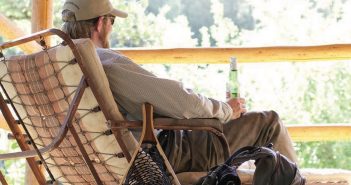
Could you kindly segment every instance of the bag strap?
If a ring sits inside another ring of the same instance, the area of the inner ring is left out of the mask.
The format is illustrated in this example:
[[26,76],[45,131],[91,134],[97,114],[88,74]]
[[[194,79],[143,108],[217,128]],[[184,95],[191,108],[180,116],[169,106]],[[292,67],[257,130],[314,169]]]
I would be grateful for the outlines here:
[[250,146],[244,147],[235,152],[225,163],[226,165],[230,166],[234,166],[238,167],[243,163],[249,160],[257,160],[261,158],[270,157],[274,158],[274,161],[277,161],[277,153],[271,149],[272,145],[268,145],[267,147],[258,147]]

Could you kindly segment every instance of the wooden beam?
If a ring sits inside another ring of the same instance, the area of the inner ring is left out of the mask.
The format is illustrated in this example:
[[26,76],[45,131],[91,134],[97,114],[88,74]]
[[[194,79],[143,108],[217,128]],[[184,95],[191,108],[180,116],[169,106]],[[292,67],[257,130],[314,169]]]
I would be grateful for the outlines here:
[[312,124],[308,125],[304,124],[306,125],[288,125],[287,127],[290,135],[293,141],[303,142],[310,141],[351,141],[351,124],[321,124],[323,125],[317,124]]
[[[52,28],[53,26],[53,0],[32,0],[32,20],[31,18],[32,26],[32,33],[33,33],[47,29]],[[50,37],[46,37],[45,40],[47,45],[50,46],[51,42],[50,41]]]
[[[32,171],[29,165],[28,164],[27,162],[25,165],[25,185],[40,185]],[[38,167],[43,171],[43,170],[42,166]]]
[[[13,40],[23,36],[28,35],[28,34],[23,31],[14,23],[9,19],[0,13],[0,35],[4,37],[9,40]],[[23,50],[26,53],[31,53],[42,50],[41,49],[41,47],[35,42],[33,41],[28,43],[20,45],[19,44],[19,48]]]
[[310,46],[285,46],[267,47],[245,48],[183,48],[161,49],[146,49],[142,48],[134,49],[116,49],[136,62],[141,64],[152,63],[173,63],[186,64],[191,63],[224,64],[229,62],[229,58],[233,56],[237,58],[238,62],[248,63],[267,62],[273,62],[296,61],[300,62],[313,61],[340,60],[344,60],[351,59],[351,44],[336,44],[334,45]]
[[[26,142],[26,139],[22,133],[22,131],[19,126],[18,123],[13,116],[11,111],[2,96],[0,96],[0,108],[7,123],[9,123],[8,125],[17,142],[19,146],[22,151],[30,150],[30,148]],[[26,159],[33,172],[37,178],[37,181],[42,185],[46,184],[46,182],[45,177],[37,163],[34,157],[26,158]]]
[[9,127],[0,110],[0,129],[3,129],[9,131]]

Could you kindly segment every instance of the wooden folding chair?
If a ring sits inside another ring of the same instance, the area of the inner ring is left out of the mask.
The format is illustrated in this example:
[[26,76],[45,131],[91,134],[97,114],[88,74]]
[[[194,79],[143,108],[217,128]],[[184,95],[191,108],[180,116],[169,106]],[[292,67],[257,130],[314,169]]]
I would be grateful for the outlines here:
[[[1,85],[0,108],[10,128],[22,151],[16,153],[0,154],[0,160],[12,158],[25,158],[39,183],[40,184],[54,183],[71,184],[118,184],[130,182],[125,177],[129,177],[138,152],[146,155],[145,150],[149,143],[154,144],[161,157],[162,167],[172,184],[180,184],[157,142],[152,130],[155,123],[155,129],[200,130],[207,130],[219,136],[223,146],[225,156],[229,156],[229,149],[223,134],[221,125],[218,121],[210,119],[178,120],[165,118],[153,119],[152,114],[152,105],[144,104],[144,121],[126,121],[121,114],[113,97],[105,74],[94,46],[90,39],[79,39],[72,41],[66,34],[56,29],[50,29],[0,45],[0,79]],[[4,52],[8,48],[22,44],[33,40],[38,41],[43,47],[42,51],[32,54],[7,57]],[[57,46],[49,48],[45,45],[44,37],[54,35],[59,37],[64,41]],[[143,128],[143,140],[138,143],[130,132],[128,128]],[[136,174],[143,182],[134,181],[134,184],[148,184],[143,173]],[[151,165],[155,162],[153,158],[145,157],[142,161],[152,160]],[[44,167],[46,172],[42,172],[40,165]],[[141,171],[137,167],[135,172]]]

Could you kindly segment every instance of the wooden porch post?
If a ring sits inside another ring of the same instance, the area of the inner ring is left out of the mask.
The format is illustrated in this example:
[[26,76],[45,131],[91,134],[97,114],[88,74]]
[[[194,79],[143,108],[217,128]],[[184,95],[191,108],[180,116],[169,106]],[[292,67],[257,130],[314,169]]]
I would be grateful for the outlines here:
[[[31,21],[32,25],[32,33],[33,33],[53,27],[53,0],[32,0],[32,17]],[[49,45],[51,44],[49,39],[44,40],[46,41],[47,46],[51,46]]]

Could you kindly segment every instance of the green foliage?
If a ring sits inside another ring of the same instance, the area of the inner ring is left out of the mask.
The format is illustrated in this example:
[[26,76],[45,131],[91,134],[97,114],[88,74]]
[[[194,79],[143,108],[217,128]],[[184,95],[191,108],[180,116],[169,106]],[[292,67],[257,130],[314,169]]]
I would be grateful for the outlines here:
[[[199,0],[195,1],[191,0],[186,0],[164,1],[160,0],[156,1],[150,0],[149,7],[148,5],[147,10],[155,14],[159,14],[162,7],[167,6],[172,7],[170,11],[165,15],[168,19],[172,20],[176,19],[180,15],[186,16],[190,24],[191,30],[194,34],[195,38],[199,39],[199,31],[201,27],[210,27],[213,23],[213,17],[211,12],[209,11],[211,7],[211,0]],[[159,1],[159,4],[155,3]]]
[[306,107],[303,108],[303,111],[307,111],[311,113],[311,121],[317,123],[350,123],[351,121],[350,113],[351,109],[351,96],[349,92],[351,92],[351,85],[348,84],[351,80],[351,76],[349,72],[351,70],[350,66],[346,63],[342,62],[337,64],[333,66],[328,66],[328,69],[324,69],[324,72],[316,70],[311,69],[306,76],[308,83],[305,90],[303,102],[305,103]]
[[308,168],[338,168],[351,169],[351,157],[350,159],[351,151],[351,146],[350,142],[308,142],[304,143],[296,143],[296,147],[299,152],[299,162],[301,167]]
[[118,26],[117,30],[111,36],[111,46],[115,47],[119,47],[126,46],[126,47],[149,46],[159,42],[159,38],[153,37],[153,33],[157,33],[157,30],[155,30],[155,23],[156,17],[152,14],[145,15],[145,10],[148,2],[144,0],[145,1],[131,1],[124,5],[119,7],[124,10],[129,14],[127,19],[117,19]]
[[[165,0],[151,0],[146,10],[155,14],[159,14],[162,7],[167,6],[171,7],[171,10],[165,15],[167,19],[173,20],[180,15],[183,15],[187,17],[191,30],[194,34],[192,38],[194,38],[200,41],[197,45],[201,46],[201,41],[202,37],[201,28],[208,28],[215,24],[215,14],[221,12],[223,18],[230,20],[226,22],[231,23],[235,22],[236,25],[242,29],[250,29],[250,30],[254,28],[254,20],[252,16],[252,12],[246,0],[222,0],[218,1],[208,0],[171,0],[173,1]],[[213,10],[212,6],[216,3],[219,3],[225,7],[220,10]],[[215,39],[211,37],[211,46],[216,46]]]
[[[5,177],[9,185],[10,184],[17,185],[24,184],[25,164],[24,159],[19,159],[21,160],[8,160],[0,161],[0,169],[2,173]],[[0,153],[16,152],[19,151],[19,147],[16,141],[9,141],[5,139],[8,133],[0,129],[0,138],[1,144],[0,149]]]
[[13,20],[26,19],[30,19],[31,17],[31,1],[29,0],[0,0],[0,4],[1,4],[0,8],[0,12],[3,13],[4,13],[4,15]]

